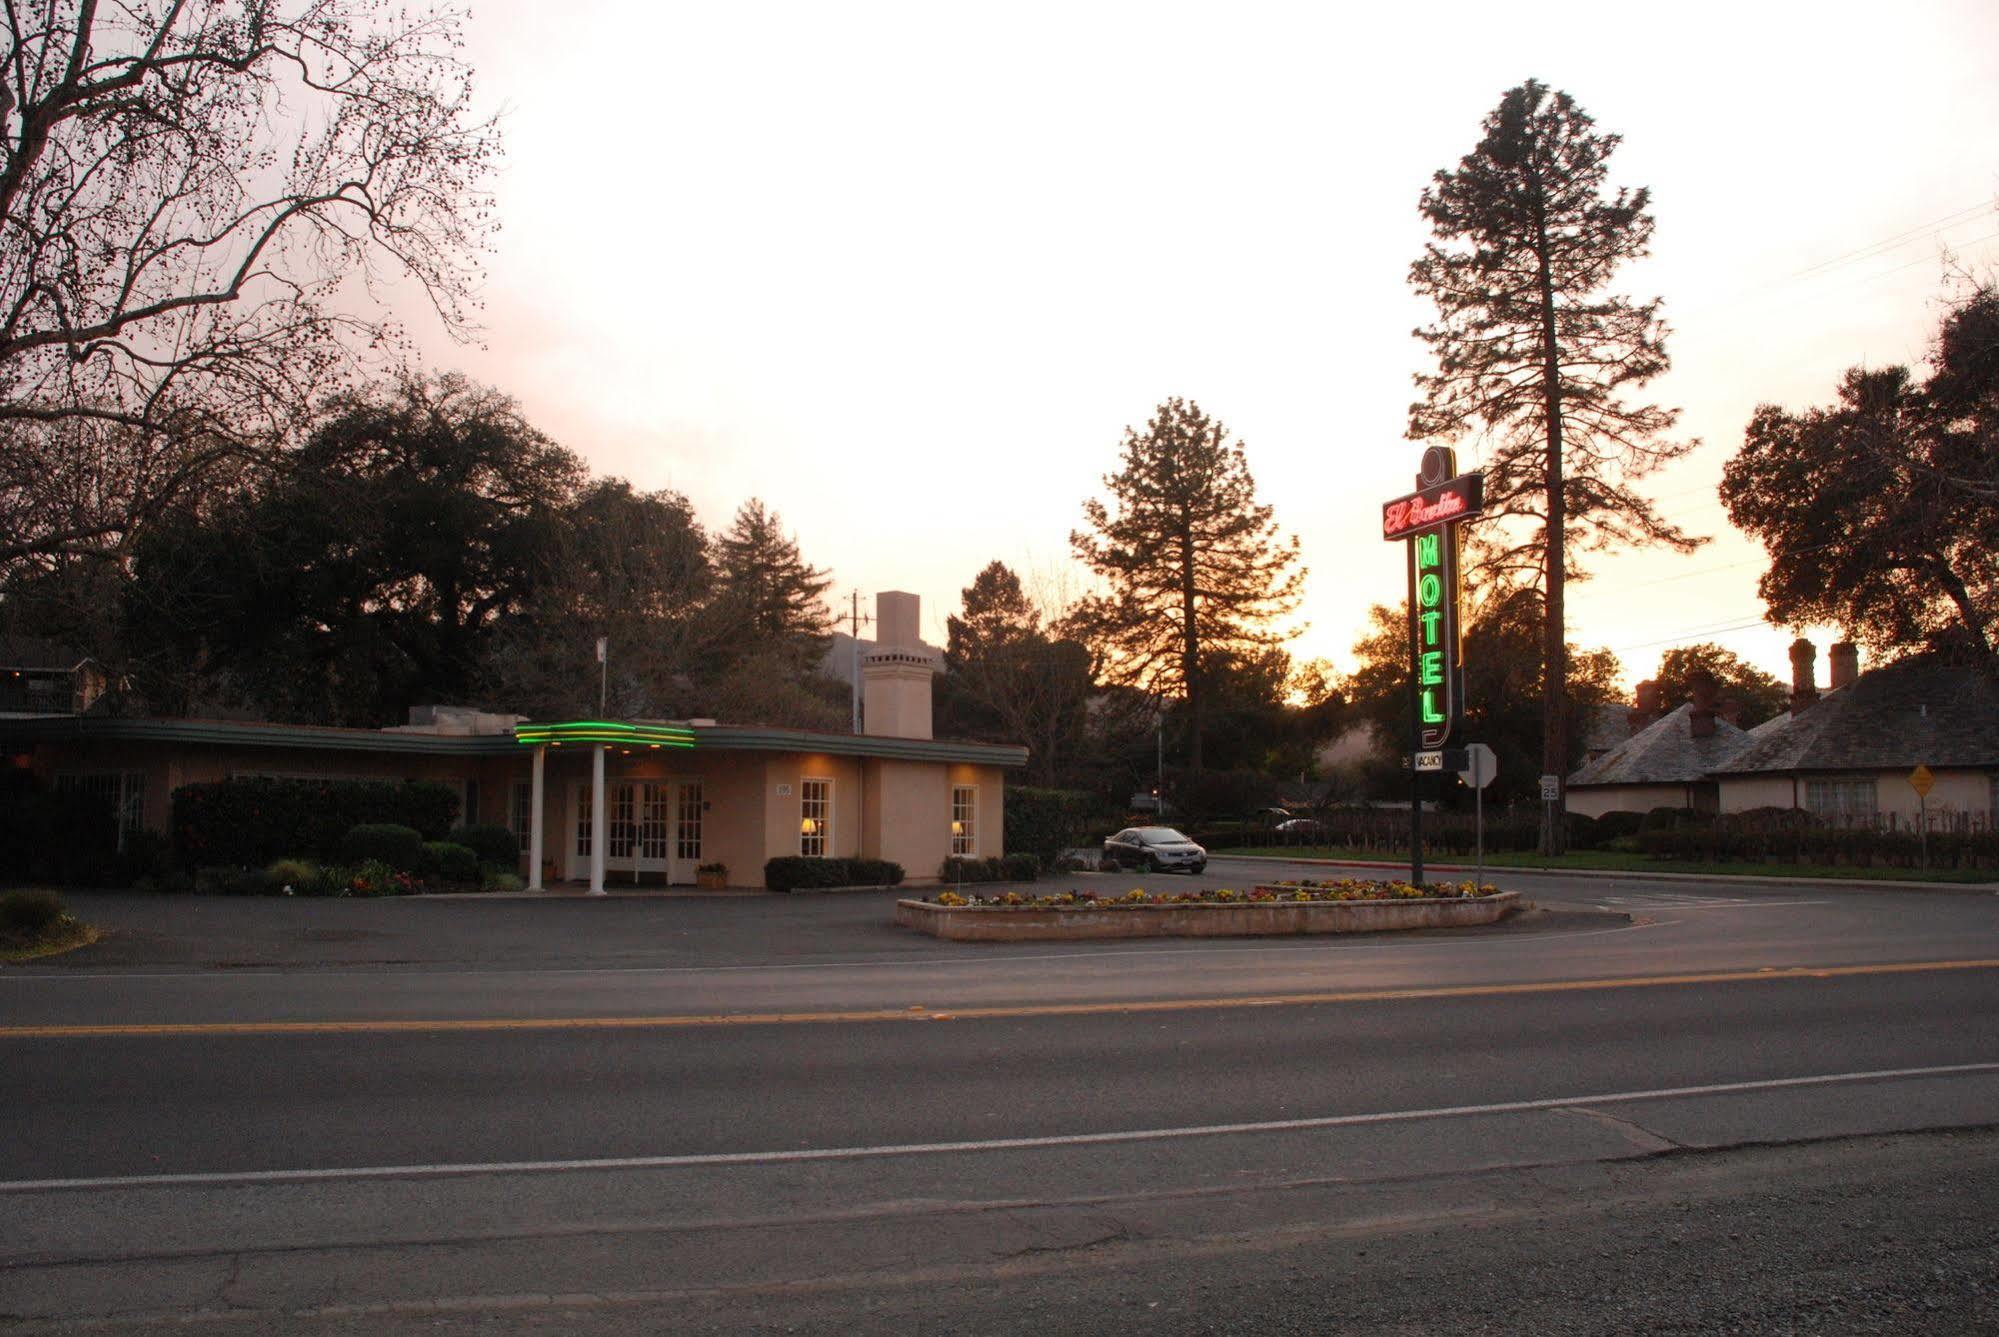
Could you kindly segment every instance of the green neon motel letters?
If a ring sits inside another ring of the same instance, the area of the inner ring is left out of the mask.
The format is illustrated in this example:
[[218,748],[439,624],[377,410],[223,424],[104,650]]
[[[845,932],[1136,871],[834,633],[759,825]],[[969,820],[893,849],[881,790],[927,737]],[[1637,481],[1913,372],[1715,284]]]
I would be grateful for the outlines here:
[[1420,683],[1425,686],[1441,685],[1444,679],[1441,650],[1430,650],[1422,653],[1420,657]]
[[1419,570],[1438,566],[1441,560],[1440,553],[1439,536],[1433,533],[1418,536],[1415,540],[1416,546],[1416,559]]
[[1441,601],[1442,588],[1440,578],[1432,573],[1425,573],[1420,578],[1418,586],[1419,606],[1425,609],[1437,608]]
[[1427,687],[1421,692],[1421,718],[1424,725],[1433,725],[1443,723],[1446,717],[1437,705],[1435,690]]
[[1427,611],[1419,614],[1419,620],[1423,627],[1422,642],[1425,646],[1433,646],[1439,644],[1438,625],[1441,619],[1441,611]]

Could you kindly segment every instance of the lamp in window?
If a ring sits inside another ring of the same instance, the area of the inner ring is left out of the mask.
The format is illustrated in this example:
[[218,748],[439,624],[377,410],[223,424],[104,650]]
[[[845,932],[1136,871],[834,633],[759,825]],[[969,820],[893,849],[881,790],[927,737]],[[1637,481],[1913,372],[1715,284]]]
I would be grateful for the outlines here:
[[964,833],[964,825],[962,821],[958,820],[953,820],[951,824],[951,834],[955,837],[961,837]]
[[816,819],[809,817],[804,817],[801,822],[800,830],[802,835],[812,835],[817,833],[819,826]]

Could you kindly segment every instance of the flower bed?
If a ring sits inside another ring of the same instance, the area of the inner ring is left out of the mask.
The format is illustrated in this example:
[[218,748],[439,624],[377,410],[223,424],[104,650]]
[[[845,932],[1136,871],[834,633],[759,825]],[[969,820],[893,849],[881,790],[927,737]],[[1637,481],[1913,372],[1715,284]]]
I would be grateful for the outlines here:
[[1519,894],[1469,882],[1431,883],[1416,887],[1406,881],[1337,880],[1260,884],[1244,892],[1230,889],[1157,893],[1138,888],[1110,895],[1074,890],[1035,896],[1011,891],[988,897],[942,890],[923,900],[898,901],[896,922],[942,938],[991,941],[1162,936],[1242,936],[1376,931],[1489,924],[1520,908]]

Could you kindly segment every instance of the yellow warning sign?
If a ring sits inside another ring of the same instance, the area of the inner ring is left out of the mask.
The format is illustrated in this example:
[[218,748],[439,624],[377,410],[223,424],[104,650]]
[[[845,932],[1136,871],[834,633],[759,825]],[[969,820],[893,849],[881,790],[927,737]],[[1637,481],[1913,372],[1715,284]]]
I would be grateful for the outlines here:
[[1919,764],[1908,776],[1908,782],[1919,796],[1926,797],[1933,787],[1934,779],[1932,772],[1924,765]]

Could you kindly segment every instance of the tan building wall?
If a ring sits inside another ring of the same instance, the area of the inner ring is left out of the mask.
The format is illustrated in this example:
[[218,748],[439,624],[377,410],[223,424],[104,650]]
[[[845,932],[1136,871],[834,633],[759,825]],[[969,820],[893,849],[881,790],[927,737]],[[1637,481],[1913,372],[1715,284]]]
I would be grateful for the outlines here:
[[1792,776],[1724,776],[1719,780],[1720,810],[1723,814],[1737,813],[1763,807],[1789,808],[1802,805],[1804,800],[1802,788],[1794,789]]
[[1630,811],[1643,813],[1657,807],[1690,807],[1689,786],[1683,784],[1584,786],[1568,789],[1565,793],[1566,811],[1595,818],[1612,811]]

